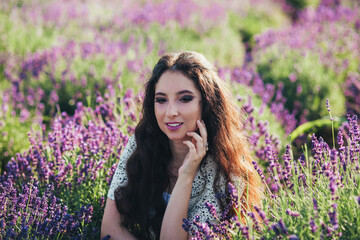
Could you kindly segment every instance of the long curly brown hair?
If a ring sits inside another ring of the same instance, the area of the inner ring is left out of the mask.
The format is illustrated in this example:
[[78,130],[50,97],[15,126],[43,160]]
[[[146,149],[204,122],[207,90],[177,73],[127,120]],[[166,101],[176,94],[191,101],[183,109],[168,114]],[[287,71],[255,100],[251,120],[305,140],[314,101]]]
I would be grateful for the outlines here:
[[[224,81],[220,79],[214,67],[207,61],[203,55],[195,52],[183,52],[178,54],[174,53],[162,56],[154,68],[151,76],[145,87],[145,93],[142,110],[142,117],[135,130],[136,149],[127,161],[126,169],[128,180],[127,185],[116,189],[115,198],[117,208],[122,217],[122,225],[138,238],[145,239],[155,238],[159,238],[163,216],[166,208],[166,204],[162,196],[170,184],[170,174],[167,170],[169,166],[172,155],[168,138],[160,129],[156,120],[154,109],[155,87],[161,75],[166,71],[179,71],[187,77],[192,80],[201,93],[202,99],[202,118],[207,129],[209,150],[207,154],[213,156],[217,163],[217,175],[213,184],[214,192],[222,192],[218,187],[219,176],[221,172],[231,182],[230,176],[236,175],[242,177],[245,181],[247,186],[242,197],[248,200],[244,206],[245,210],[249,209],[253,204],[259,205],[261,192],[260,179],[252,164],[252,159],[246,138],[243,133],[241,114],[232,101],[231,94]],[[224,207],[224,203],[220,202],[220,206]]]

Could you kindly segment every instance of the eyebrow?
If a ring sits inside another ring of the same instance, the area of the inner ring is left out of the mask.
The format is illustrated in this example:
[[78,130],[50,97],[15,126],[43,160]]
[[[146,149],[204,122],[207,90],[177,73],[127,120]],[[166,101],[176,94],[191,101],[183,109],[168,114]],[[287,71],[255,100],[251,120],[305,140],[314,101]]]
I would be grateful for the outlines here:
[[[176,94],[178,95],[185,94],[185,93],[190,94],[194,94],[192,91],[188,90],[184,90],[180,91]],[[162,92],[157,92],[155,95],[155,96],[160,95],[166,96],[166,94]]]

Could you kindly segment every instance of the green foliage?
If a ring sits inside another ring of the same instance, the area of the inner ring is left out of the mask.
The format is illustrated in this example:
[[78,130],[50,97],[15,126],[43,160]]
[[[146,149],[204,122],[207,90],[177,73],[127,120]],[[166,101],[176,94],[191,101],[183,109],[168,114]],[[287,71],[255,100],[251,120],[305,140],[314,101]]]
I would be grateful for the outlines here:
[[[335,115],[340,116],[344,115],[345,109],[345,98],[342,92],[341,85],[341,80],[331,69],[327,68],[319,62],[318,58],[310,53],[303,55],[295,51],[290,50],[285,47],[277,47],[273,46],[262,53],[259,61],[256,66],[258,72],[262,77],[265,83],[270,83],[276,86],[283,85],[282,94],[288,99],[284,106],[291,112],[297,110],[297,120],[304,116],[308,120],[315,120],[328,115],[324,104],[328,98],[332,104],[332,109]],[[292,73],[297,80],[290,80]]]
[[[109,181],[113,175],[114,166],[117,166],[122,149],[124,149],[124,143],[118,134],[124,135],[129,135],[136,122],[128,113],[133,113],[136,118],[138,118],[138,111],[136,103],[136,97],[133,95],[128,105],[116,103],[111,110],[114,118],[114,128],[109,127],[106,123],[108,119],[103,117],[98,111],[89,108],[78,111],[77,125],[73,121],[65,125],[61,123],[55,127],[56,129],[50,132],[55,138],[51,141],[42,141],[40,134],[34,132],[29,136],[39,144],[32,145],[44,161],[41,166],[36,156],[34,159],[32,154],[28,158],[29,166],[32,168],[31,175],[40,181],[39,189],[42,194],[49,184],[54,184],[55,189],[53,193],[57,197],[61,204],[67,208],[69,214],[73,214],[83,206],[92,206],[93,210],[92,219],[90,223],[81,225],[79,229],[85,231],[87,228],[89,236],[84,235],[84,240],[94,236],[92,230],[94,229],[96,235],[96,239],[100,238],[100,228],[109,186]],[[55,179],[47,178],[40,178],[38,168],[52,166],[51,170]],[[20,174],[16,181],[19,190],[21,185],[29,181],[29,176]],[[59,148],[65,149],[64,143],[71,144],[72,149],[64,150],[59,154]],[[93,148],[87,148],[91,144],[95,144],[98,149],[98,152],[92,152]],[[58,233],[66,238],[73,233]],[[69,138],[69,131],[76,135]],[[58,120],[67,118],[58,116]],[[69,127],[66,131],[63,129]]]
[[[273,221],[283,220],[289,232],[287,235],[295,234],[301,239],[332,239],[340,230],[342,233],[342,239],[356,239],[360,232],[360,207],[356,199],[360,194],[360,177],[359,173],[356,169],[356,163],[350,163],[347,167],[347,172],[343,168],[338,158],[336,166],[339,170],[339,176],[349,180],[343,180],[343,184],[340,185],[335,195],[331,194],[330,183],[331,179],[320,173],[313,175],[312,170],[312,166],[317,165],[313,157],[305,150],[305,154],[307,165],[301,168],[301,163],[297,160],[298,166],[302,169],[301,173],[305,174],[306,180],[305,184],[299,181],[300,172],[296,173],[293,168],[290,182],[295,184],[291,190],[281,187],[274,202],[269,195],[264,199],[263,208],[267,215],[273,217]],[[337,204],[336,212],[339,226],[338,230],[334,229],[330,219],[329,212],[334,211],[332,204]],[[312,217],[318,229],[315,233],[311,231],[309,223]],[[276,236],[275,233],[267,232],[262,236],[266,239],[272,239]],[[333,229],[332,236],[327,236],[327,230],[322,228],[322,224]],[[286,212],[287,209],[300,214],[300,217],[293,217]],[[313,198],[317,200],[318,209],[314,209]],[[330,157],[326,156],[325,161],[330,163]]]
[[[232,29],[228,22],[224,20],[221,20],[222,24],[216,25],[208,29],[200,30],[194,27],[182,27],[177,23],[171,22],[164,26],[157,23],[151,23],[146,32],[142,27],[134,26],[130,29],[123,31],[120,33],[123,39],[127,39],[130,36],[138,38],[148,39],[152,41],[155,50],[165,52],[195,51],[201,52],[212,62],[218,63],[220,65],[231,65],[229,66],[241,65],[244,54],[244,47],[241,41],[241,39],[236,29]],[[158,56],[153,56],[152,62],[154,63]]]
[[[298,137],[305,134],[309,134],[314,133],[319,131],[319,129],[326,127],[331,129],[331,127],[333,123],[331,120],[323,118],[324,119],[318,119],[313,121],[309,121],[301,125],[294,130],[291,134],[291,141],[292,141]],[[335,120],[334,128],[337,130],[340,127],[342,123],[346,121],[346,119],[344,118],[339,118]]]
[[31,118],[24,121],[20,121],[19,117],[13,116],[10,109],[6,113],[2,112],[0,115],[0,174],[2,174],[5,169],[5,167],[9,160],[13,157],[15,157],[16,153],[21,153],[29,148],[28,133],[32,130],[36,131],[40,129],[39,125],[33,123]]
[[[122,84],[126,89],[131,88],[137,91],[140,87],[138,81],[144,73],[131,70],[127,67],[127,63],[139,56],[130,51],[126,54],[122,55],[110,56],[102,52],[91,53],[90,56],[84,57],[80,56],[81,48],[81,44],[70,43],[61,50],[66,54],[70,54],[74,53],[75,56],[56,57],[49,59],[46,52],[40,52],[36,54],[45,62],[38,74],[34,74],[32,69],[24,71],[20,68],[14,69],[14,74],[19,76],[22,73],[23,79],[20,83],[19,89],[25,96],[34,90],[40,89],[44,91],[44,97],[41,101],[45,107],[43,115],[46,117],[53,117],[57,109],[56,104],[58,104],[60,112],[64,111],[72,115],[76,107],[75,103],[81,101],[87,106],[94,108],[97,94],[104,94],[108,87],[116,90],[118,84]],[[57,102],[51,99],[54,92],[58,98]],[[74,46],[73,53],[65,48]],[[27,106],[31,112],[37,106]],[[56,49],[51,52],[53,57],[56,53]],[[142,64],[141,68],[145,68]]]
[[58,31],[54,28],[45,28],[37,26],[22,22],[20,19],[13,19],[8,15],[0,11],[0,34],[1,38],[0,45],[0,53],[4,52],[17,55],[23,56],[30,52],[34,52],[40,49],[44,49],[54,45],[56,42],[56,38],[58,35]]
[[293,7],[294,8],[298,10],[302,10],[303,9],[308,5],[308,0],[286,0],[286,3]]
[[288,24],[284,14],[277,9],[273,6],[270,7],[274,10],[270,14],[264,10],[258,9],[249,8],[244,17],[241,13],[229,12],[228,16],[228,20],[230,28],[238,32],[241,36],[243,42],[249,44],[250,49],[255,45],[255,41],[254,36],[263,32],[267,29],[272,28],[276,29],[281,26]]
[[[93,208],[93,213],[92,220],[88,225],[81,227],[84,228],[93,229],[93,228],[97,229],[97,237],[100,238],[100,228],[105,206],[104,204],[107,198],[107,194],[109,186],[106,180],[109,177],[107,173],[109,168],[118,162],[118,158],[114,156],[106,160],[106,162],[103,166],[103,168],[95,172],[89,173],[92,176],[87,176],[85,181],[78,185],[77,179],[85,177],[83,175],[79,175],[71,171],[65,176],[66,182],[70,182],[72,187],[67,184],[61,185],[55,190],[55,196],[59,198],[61,203],[62,203],[68,207],[70,213],[73,213],[77,211],[83,206],[91,205]],[[83,160],[80,165],[75,164],[79,155],[83,154],[79,151],[74,151],[72,152],[68,152],[62,156],[66,160],[66,164],[72,165],[74,169],[86,169],[87,162],[86,164]],[[96,164],[103,160],[101,154],[92,155],[88,161],[92,161]]]
[[225,25],[226,26],[220,26],[213,28],[206,32],[202,34],[200,34],[191,29],[183,29],[175,32],[177,34],[169,35],[169,39],[166,40],[169,51],[179,51],[188,50],[195,51],[203,53],[210,61],[222,65],[234,66],[242,64],[244,55],[244,47],[241,41],[240,37],[237,32]]
[[237,102],[239,107],[242,107],[244,104],[244,102],[248,102],[249,99],[251,99],[251,103],[255,110],[251,113],[258,123],[260,121],[265,122],[265,121],[269,123],[268,128],[270,134],[276,137],[283,143],[287,142],[287,139],[284,128],[280,122],[276,120],[275,116],[271,112],[268,106],[262,106],[263,104],[262,100],[258,95],[254,94],[251,88],[244,85],[237,84],[233,83],[229,86],[233,93],[233,95],[245,99]]
[[[352,136],[347,137],[348,147],[339,149],[339,154],[332,155],[337,149],[331,149],[316,140],[311,152],[304,146],[304,158],[295,160],[290,150],[285,158],[287,163],[272,167],[272,183],[277,182],[278,189],[274,192],[267,187],[263,200],[261,214],[257,220],[252,219],[248,216],[244,216],[247,228],[245,232],[243,226],[232,228],[231,233],[234,239],[257,239],[357,239],[360,233],[360,173],[358,164],[360,155],[355,149],[356,141]],[[233,221],[228,226],[237,226]],[[355,154],[343,155],[350,152]]]

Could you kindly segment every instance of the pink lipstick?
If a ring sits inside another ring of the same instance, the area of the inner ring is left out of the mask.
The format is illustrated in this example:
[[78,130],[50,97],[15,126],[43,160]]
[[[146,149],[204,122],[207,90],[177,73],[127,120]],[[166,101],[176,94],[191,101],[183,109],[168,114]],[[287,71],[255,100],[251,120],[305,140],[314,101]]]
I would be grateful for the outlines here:
[[174,122],[169,122],[167,123],[166,124],[167,128],[170,130],[175,130],[179,129],[182,125],[184,123]]

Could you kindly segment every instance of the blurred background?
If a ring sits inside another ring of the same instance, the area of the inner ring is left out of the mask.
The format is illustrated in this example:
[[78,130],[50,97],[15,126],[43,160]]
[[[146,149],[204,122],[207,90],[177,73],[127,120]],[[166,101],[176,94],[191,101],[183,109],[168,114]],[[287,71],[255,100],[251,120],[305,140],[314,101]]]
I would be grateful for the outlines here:
[[[135,95],[139,93],[158,57],[166,52],[189,50],[201,52],[216,65],[223,79],[234,85],[234,95],[241,98],[244,103],[250,99],[255,107],[255,112],[269,121],[272,133],[285,140],[301,124],[314,121],[293,134],[292,140],[304,138],[304,133],[321,131],[326,136],[328,122],[320,121],[328,115],[325,100],[329,99],[333,115],[339,118],[344,117],[346,113],[356,114],[360,113],[359,40],[359,3],[355,0],[247,0],[242,1],[228,0],[223,1],[207,0],[198,1],[122,0],[85,1],[77,0],[47,1],[35,0],[9,0],[0,2],[0,88],[1,93],[0,130],[0,154],[1,170],[14,154],[28,148],[27,132],[32,128],[48,129],[53,117],[63,111],[72,116],[79,101],[93,109],[96,104],[96,96],[107,94],[113,98],[120,97],[130,88]],[[338,119],[338,126],[342,120]]]

